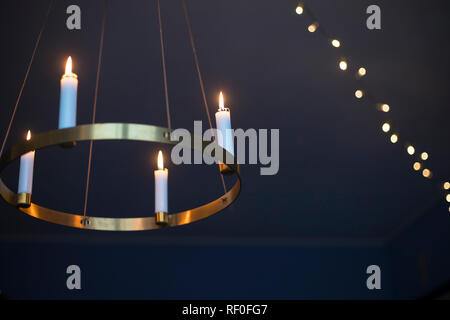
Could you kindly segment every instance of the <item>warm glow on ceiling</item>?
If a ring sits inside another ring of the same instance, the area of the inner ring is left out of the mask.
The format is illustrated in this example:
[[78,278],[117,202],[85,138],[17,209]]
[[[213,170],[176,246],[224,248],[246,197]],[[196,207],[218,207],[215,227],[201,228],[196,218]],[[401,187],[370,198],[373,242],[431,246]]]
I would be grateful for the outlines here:
[[314,23],[308,26],[308,31],[312,33],[313,32],[315,32],[318,26],[318,24],[316,23]]
[[337,48],[338,47],[340,47],[340,41],[336,39],[333,39],[331,42],[332,45]]
[[359,99],[361,99],[363,96],[363,91],[361,90],[356,90],[355,93],[355,97]]
[[361,76],[365,76],[367,72],[365,68],[361,67],[360,69],[359,67],[358,74]]
[[396,143],[398,140],[398,136],[396,134],[392,134],[390,139],[392,143]]
[[339,63],[339,68],[344,71],[347,69],[347,62],[343,60],[342,59]]

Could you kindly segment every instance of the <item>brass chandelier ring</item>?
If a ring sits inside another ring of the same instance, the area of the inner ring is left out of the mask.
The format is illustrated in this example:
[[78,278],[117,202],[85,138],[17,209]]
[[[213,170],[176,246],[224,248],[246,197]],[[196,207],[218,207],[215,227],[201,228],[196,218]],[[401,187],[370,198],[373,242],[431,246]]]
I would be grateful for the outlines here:
[[[188,210],[168,215],[168,222],[166,226],[157,224],[154,216],[129,218],[114,218],[86,216],[63,212],[40,206],[32,202],[28,208],[17,208],[23,212],[38,219],[61,225],[83,229],[111,231],[136,231],[157,229],[182,225],[191,223],[208,217],[224,209],[236,200],[240,192],[241,185],[240,168],[233,156],[216,144],[215,148],[225,156],[221,159],[234,159],[227,165],[228,173],[236,175],[238,179],[232,188],[219,198],[204,205]],[[34,136],[31,140],[19,142],[6,151],[0,159],[0,174],[7,165],[27,152],[57,145],[67,145],[77,141],[96,140],[128,140],[176,144],[177,141],[170,141],[170,129],[151,125],[126,123],[97,123],[81,125],[75,127],[49,131]],[[17,194],[8,188],[0,177],[0,196],[12,206],[17,206]],[[202,141],[201,147],[192,142],[189,146],[195,150],[202,151],[208,145],[216,142]],[[220,161],[218,156],[214,155],[215,160]]]

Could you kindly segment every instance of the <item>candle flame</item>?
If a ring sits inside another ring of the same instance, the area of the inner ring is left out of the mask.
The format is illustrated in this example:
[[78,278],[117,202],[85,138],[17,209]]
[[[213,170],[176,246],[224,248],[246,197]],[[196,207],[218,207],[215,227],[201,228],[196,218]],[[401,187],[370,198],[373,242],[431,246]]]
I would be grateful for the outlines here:
[[72,73],[72,60],[71,56],[69,56],[66,63],[65,70],[65,75],[71,75]]
[[31,132],[29,129],[27,133],[26,139],[28,142],[31,138]]
[[219,109],[223,110],[224,108],[224,100],[222,91],[220,91],[219,98]]
[[159,151],[157,160],[158,166],[158,170],[162,170],[164,169],[163,158],[162,151]]

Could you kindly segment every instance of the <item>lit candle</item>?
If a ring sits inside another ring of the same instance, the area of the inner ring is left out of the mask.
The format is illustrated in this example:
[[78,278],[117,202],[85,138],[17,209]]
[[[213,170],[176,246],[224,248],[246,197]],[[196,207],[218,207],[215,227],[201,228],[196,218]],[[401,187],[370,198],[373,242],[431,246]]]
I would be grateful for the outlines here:
[[[220,92],[219,97],[219,108],[215,115],[216,122],[216,126],[218,133],[217,141],[218,145],[227,151],[234,156],[234,146],[233,137],[231,129],[230,110],[224,106],[224,100],[222,92]],[[229,172],[228,167],[223,165],[222,163],[219,163],[221,172],[225,173]]]
[[77,97],[77,90],[78,82],[77,75],[72,72],[72,60],[70,56],[69,56],[66,63],[65,72],[61,79],[60,103],[59,122],[59,129],[76,126]]
[[[33,150],[21,156],[20,161],[19,181],[18,188],[18,198],[17,202],[19,206],[26,207],[30,205],[32,190],[33,174],[35,151]],[[31,133],[29,129],[26,138],[28,142],[31,138]]]
[[155,181],[155,204],[156,224],[167,224],[168,222],[168,170],[164,168],[162,151],[159,151],[157,161],[158,169],[154,171]]

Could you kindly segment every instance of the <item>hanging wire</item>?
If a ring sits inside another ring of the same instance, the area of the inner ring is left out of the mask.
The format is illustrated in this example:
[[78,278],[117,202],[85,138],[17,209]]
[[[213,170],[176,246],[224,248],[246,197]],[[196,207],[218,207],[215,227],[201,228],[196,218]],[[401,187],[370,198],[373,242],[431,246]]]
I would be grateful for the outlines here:
[[4,138],[2,144],[0,151],[0,157],[2,156],[6,142],[8,138],[15,116],[25,86],[36,54],[42,35],[47,24],[49,15],[50,15],[51,9],[53,5],[53,0],[50,0],[46,14],[39,33],[37,38],[35,44],[31,57],[29,61],[27,69],[16,101],[6,133]]
[[[368,102],[374,105],[379,105],[381,100],[376,97],[369,91],[367,91],[364,79],[363,80],[361,75],[361,77],[357,77],[358,84],[358,89],[362,89],[364,93],[364,99],[368,100]],[[305,0],[303,9],[313,22],[318,22],[318,20],[311,8],[307,5]],[[331,40],[329,34],[322,24],[319,24],[320,33],[323,37],[327,39],[327,41]],[[426,167],[422,173],[425,178],[432,178],[428,173],[426,175],[427,169],[429,174],[429,170]],[[386,123],[390,123],[389,119],[388,119],[387,115],[384,115]],[[418,155],[422,153],[418,152],[414,152],[409,155],[417,154]],[[440,188],[441,189],[445,183],[441,183]],[[409,144],[408,148],[413,146]],[[421,159],[425,161],[427,159]],[[390,140],[394,143],[392,139]],[[395,144],[397,141],[395,139]],[[408,152],[409,153],[409,151],[407,148]],[[341,57],[342,59],[342,54]],[[395,136],[398,137],[394,134]]]
[[[97,102],[98,98],[98,94],[100,74],[101,69],[103,49],[104,35],[106,19],[108,3],[108,0],[104,0],[104,6],[100,39],[98,59],[95,91],[94,95],[93,110],[92,124],[95,123]],[[83,214],[83,222],[86,222],[85,216],[86,218],[87,205],[89,189],[90,176],[92,160],[93,148],[93,140],[90,140],[90,145],[88,163],[86,182],[85,194]]]
[[[362,90],[363,94],[363,98],[371,104],[376,106],[376,105],[380,104],[380,99],[372,94],[367,88],[367,86],[363,77],[357,77],[356,80],[358,82],[357,89]],[[304,3],[304,11],[313,21],[317,22],[319,21],[310,6],[306,4],[306,0]],[[330,34],[322,24],[319,24],[320,34],[328,41],[332,40]],[[334,52],[335,50],[341,58],[345,55],[341,53],[343,49],[339,46],[338,48],[333,48]],[[389,121],[389,120],[386,114],[383,114],[385,121]],[[348,59],[345,59],[348,64]]]
[[207,101],[206,96],[205,90],[201,73],[198,58],[195,44],[192,33],[190,21],[188,13],[187,6],[185,0],[182,0],[182,4],[183,6],[186,23],[193,52],[195,64],[199,79],[204,105],[207,115],[209,123],[211,129],[213,128]]
[[[319,21],[313,12],[310,8],[310,7],[306,5],[306,1],[305,3],[304,12],[308,15],[309,15],[313,23],[319,23]],[[330,35],[324,27],[320,24],[318,26],[318,30],[325,38],[330,39]]]
[[165,100],[167,119],[169,132],[171,129],[171,121],[169,103],[168,93],[167,76],[166,69],[165,56],[164,43],[162,25],[161,15],[160,8],[160,0],[157,0],[157,8],[158,18],[159,28],[160,38],[161,54],[163,73],[164,86],[165,96]]
[[[196,68],[198,75],[200,85],[204,104],[209,123],[211,129],[213,129],[212,123],[207,102],[205,90],[200,69],[197,53],[192,33],[190,21],[188,13],[187,6],[185,0],[181,0],[184,11],[185,18],[188,31],[194,58]],[[225,194],[227,191],[226,186],[223,175],[221,173],[220,175],[223,187]]]

